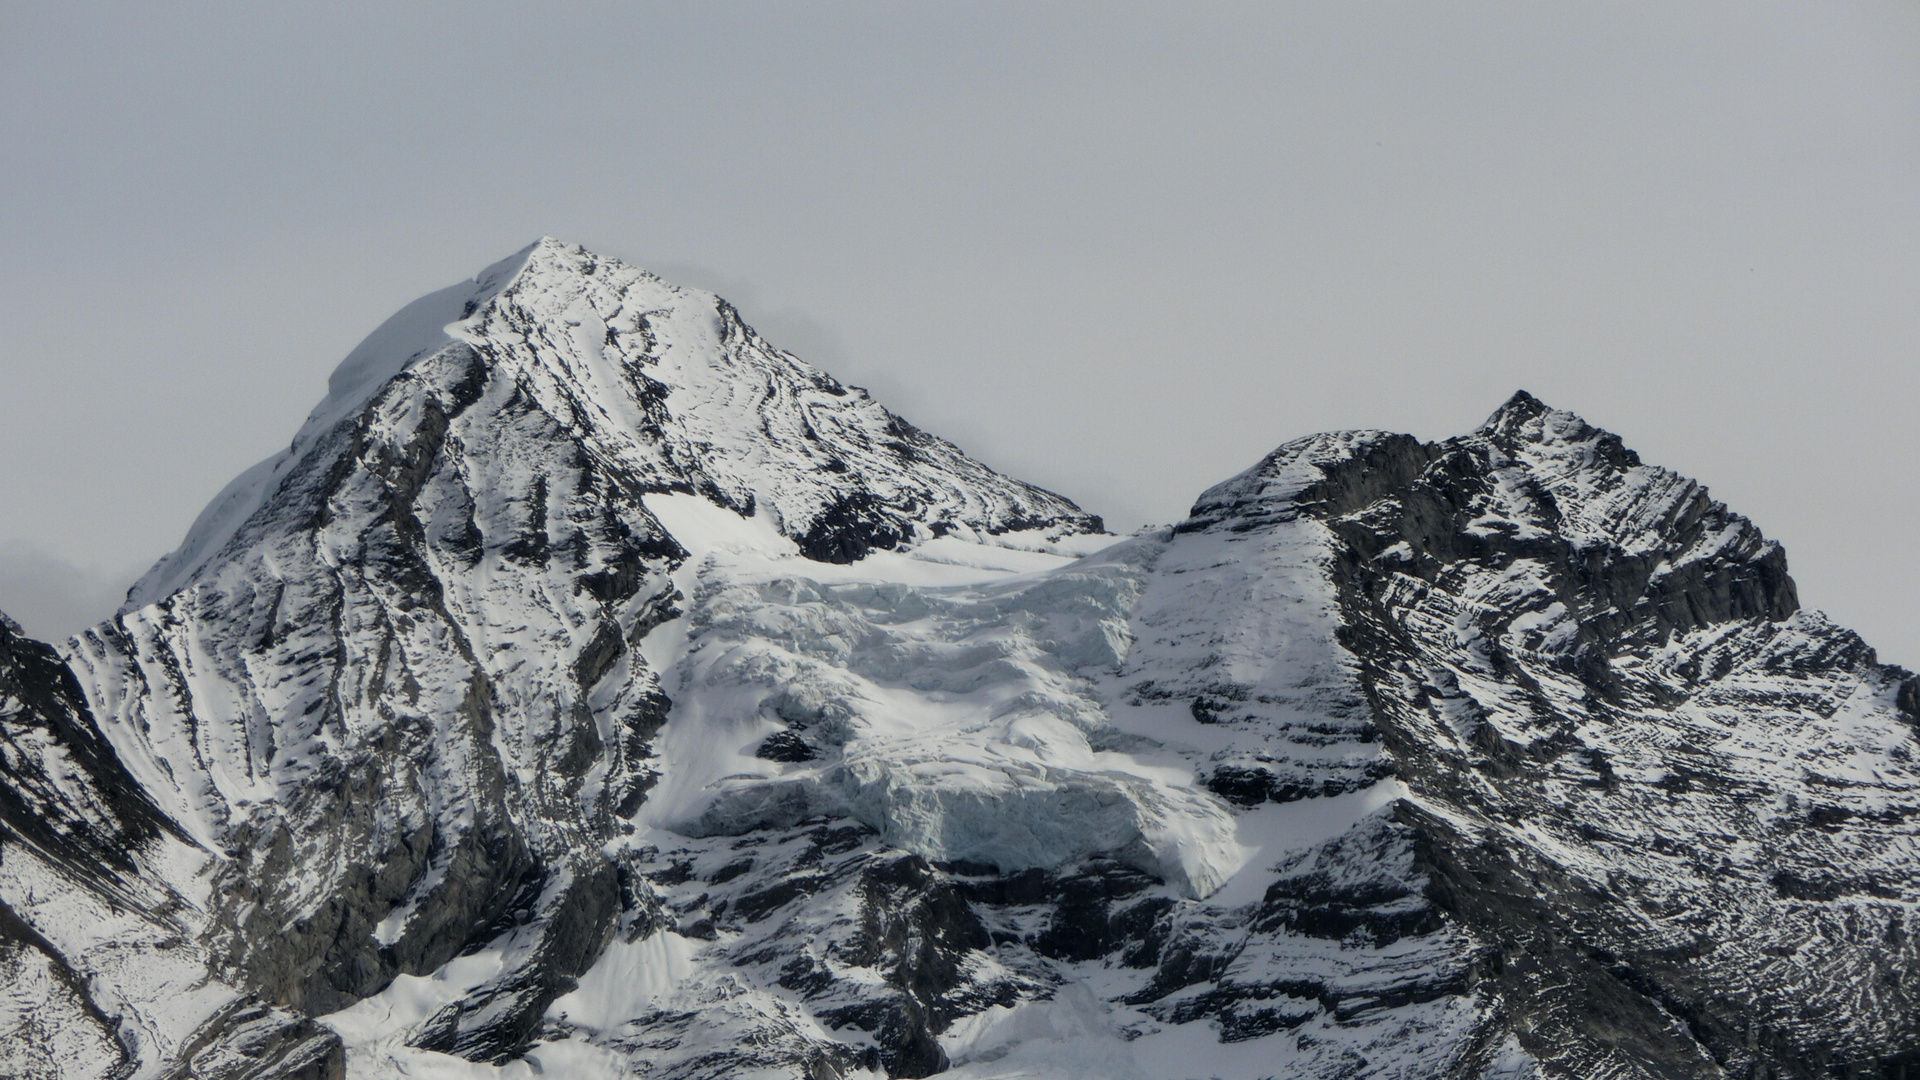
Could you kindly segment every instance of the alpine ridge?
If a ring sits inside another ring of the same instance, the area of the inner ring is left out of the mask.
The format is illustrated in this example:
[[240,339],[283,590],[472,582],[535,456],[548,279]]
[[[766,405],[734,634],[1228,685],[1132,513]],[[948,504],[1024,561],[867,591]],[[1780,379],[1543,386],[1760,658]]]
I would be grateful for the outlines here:
[[237,478],[107,622],[56,648],[0,627],[0,1077],[611,1077],[1598,1078],[1903,1077],[1920,1066],[1916,732],[1920,682],[1801,602],[1780,547],[1694,482],[1643,462],[1616,437],[1519,392],[1475,432],[1436,443],[1370,430],[1299,438],[1201,496],[1184,522],[1121,539],[1066,499],[1000,475],[764,340],[725,301],[551,238],[406,307],[350,354],[288,449]]

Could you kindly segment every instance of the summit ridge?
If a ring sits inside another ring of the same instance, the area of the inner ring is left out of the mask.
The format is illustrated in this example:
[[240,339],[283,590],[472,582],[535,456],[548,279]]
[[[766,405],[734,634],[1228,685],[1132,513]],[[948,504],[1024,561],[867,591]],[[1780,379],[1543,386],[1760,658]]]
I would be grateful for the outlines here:
[[822,559],[844,562],[929,532],[1100,531],[1100,522],[1060,497],[1000,476],[883,408],[868,396],[766,342],[724,301],[548,236],[469,279],[408,304],[354,349],[329,378],[329,392],[285,451],[247,471],[215,499],[179,550],[164,559],[132,589],[126,609],[143,606],[181,588],[307,460],[335,453],[338,429],[358,423],[371,398],[405,376],[412,383],[483,378],[509,381],[569,428],[585,447],[646,489],[698,491],[748,515],[764,504],[784,532]]

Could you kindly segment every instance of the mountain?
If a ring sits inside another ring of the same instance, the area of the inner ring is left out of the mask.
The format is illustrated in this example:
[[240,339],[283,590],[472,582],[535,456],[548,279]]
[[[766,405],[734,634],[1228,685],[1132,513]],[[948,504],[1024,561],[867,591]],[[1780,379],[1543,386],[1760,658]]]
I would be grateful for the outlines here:
[[1003,477],[764,340],[724,301],[549,239],[402,310],[349,356],[289,449],[236,479],[110,620],[55,650],[0,629],[0,1050],[2,1075],[292,1076],[1596,1077],[1895,1076],[1920,1060],[1915,941],[1920,683],[1799,602],[1782,550],[1692,481],[1643,463],[1616,437],[1519,393],[1475,433],[1437,443],[1370,430],[1298,439],[1203,495],[1180,525],[1122,540],[1064,498]]

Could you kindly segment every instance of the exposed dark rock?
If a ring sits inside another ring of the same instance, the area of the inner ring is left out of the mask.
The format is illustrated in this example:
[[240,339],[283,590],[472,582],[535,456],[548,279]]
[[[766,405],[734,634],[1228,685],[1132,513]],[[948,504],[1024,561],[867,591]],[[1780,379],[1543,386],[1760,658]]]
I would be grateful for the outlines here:
[[755,750],[755,756],[763,759],[786,763],[795,763],[813,760],[819,755],[801,736],[791,731],[780,731],[768,736]]
[[1130,966],[1149,966],[1157,960],[1151,932],[1159,918],[1173,903],[1165,896],[1142,899],[1130,904],[1122,902],[1139,897],[1158,883],[1152,877],[1118,863],[1098,862],[1075,873],[1049,881],[1046,898],[1054,910],[1047,926],[1033,941],[1033,948],[1043,956],[1076,961],[1097,959],[1127,946],[1140,946],[1130,958]]
[[841,495],[816,517],[806,533],[796,540],[803,555],[818,561],[843,564],[857,561],[876,548],[891,549],[906,539],[907,535],[879,501],[863,491]]
[[[131,852],[164,832],[179,834],[179,828],[164,815],[123,766],[96,725],[73,673],[50,646],[25,637],[11,620],[0,614],[0,844],[10,839],[28,843],[103,882],[132,869]],[[85,777],[83,787],[63,783],[47,770],[69,765]]]
[[253,1003],[241,1002],[224,1009],[204,1023],[182,1047],[170,1069],[160,1074],[163,1080],[345,1080],[345,1055],[338,1035],[310,1019],[290,1017],[283,1012]]

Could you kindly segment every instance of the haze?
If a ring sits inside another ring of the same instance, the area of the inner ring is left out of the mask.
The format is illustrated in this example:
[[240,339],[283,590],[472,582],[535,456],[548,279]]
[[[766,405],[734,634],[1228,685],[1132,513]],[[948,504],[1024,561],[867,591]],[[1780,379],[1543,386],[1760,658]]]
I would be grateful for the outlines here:
[[766,334],[999,468],[1069,495],[1121,528],[1179,519],[1194,495],[1291,437],[1336,427],[1381,427],[1435,439],[1469,430],[1519,386],[1620,434],[1647,459],[1695,477],[1787,546],[1803,602],[1862,632],[1886,660],[1919,666],[1920,386],[1920,16],[1907,4],[765,5],[0,5],[0,315],[0,605],[39,636],[61,636],[110,614],[131,575],[168,549],[231,476],[285,445],[342,357],[392,311],[549,233],[726,295]]

